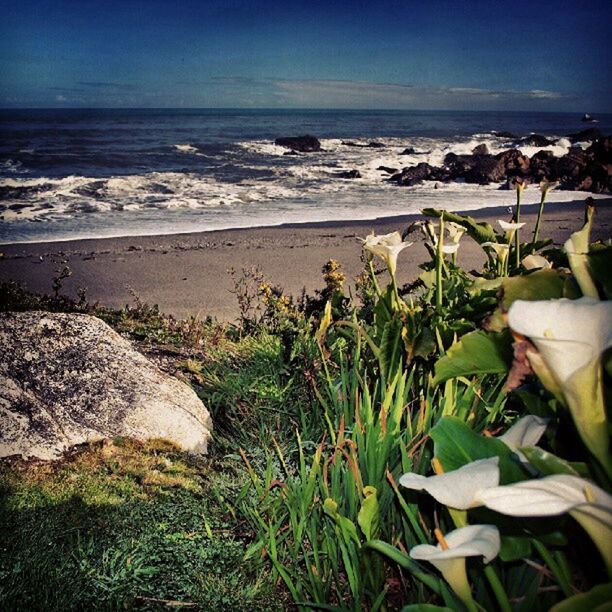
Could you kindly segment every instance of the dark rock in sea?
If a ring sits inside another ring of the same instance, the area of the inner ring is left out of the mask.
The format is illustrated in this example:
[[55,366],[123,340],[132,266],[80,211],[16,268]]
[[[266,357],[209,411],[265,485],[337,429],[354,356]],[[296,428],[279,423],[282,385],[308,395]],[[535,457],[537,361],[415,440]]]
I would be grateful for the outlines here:
[[361,174],[358,170],[352,169],[354,170],[345,171],[338,173],[334,174],[339,178],[348,179],[352,179],[361,178]]
[[414,147],[407,147],[399,154],[402,155],[412,155],[417,153]]
[[511,132],[505,131],[501,131],[497,132],[493,132],[496,137],[515,140],[520,138],[519,136]]
[[504,179],[506,172],[504,160],[491,155],[481,155],[476,157],[474,165],[464,173],[463,177],[467,183],[475,183],[485,185],[491,182],[498,182]]
[[586,150],[587,153],[592,155],[595,161],[604,164],[612,164],[612,136],[608,136],[597,140]]
[[385,166],[380,166],[376,169],[379,171],[385,172],[390,174],[394,174],[398,172],[398,169]]
[[544,136],[539,134],[532,134],[524,138],[516,140],[514,144],[520,146],[529,146],[544,147],[555,143],[555,140],[551,140]]
[[297,152],[316,152],[321,150],[320,142],[316,137],[309,135],[301,135],[303,136],[278,138],[274,141],[276,145],[285,147]]
[[536,182],[538,182],[544,179],[553,180],[556,173],[555,168],[557,157],[556,159],[552,151],[542,150],[531,157],[529,166],[530,174]]
[[364,148],[385,148],[384,144],[378,142],[372,141],[366,144],[357,143],[350,141],[342,141],[342,145],[351,147]]
[[424,180],[434,178],[433,175],[437,169],[428,164],[423,162],[416,166],[404,168],[401,172],[394,175],[388,180],[396,182],[400,185],[409,186],[419,184]]
[[599,129],[595,128],[587,128],[587,129],[574,133],[567,135],[567,138],[573,143],[577,142],[594,141],[599,139],[603,137],[603,133]]
[[284,156],[296,156],[300,154],[296,151],[292,149],[283,153]]
[[482,144],[478,145],[472,150],[472,154],[475,155],[487,155],[489,154],[489,150],[486,144]]
[[598,120],[594,118],[594,117],[587,113],[585,113],[582,118],[581,121],[586,122],[591,122],[589,123],[597,122]]

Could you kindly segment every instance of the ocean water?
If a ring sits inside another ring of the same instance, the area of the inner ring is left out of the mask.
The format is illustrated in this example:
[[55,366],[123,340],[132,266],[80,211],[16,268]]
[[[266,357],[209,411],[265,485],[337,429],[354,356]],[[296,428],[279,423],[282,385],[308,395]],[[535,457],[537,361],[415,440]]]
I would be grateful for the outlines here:
[[[484,142],[494,154],[513,146],[510,140],[494,136],[494,131],[507,131],[522,135],[540,133],[560,140],[546,148],[562,156],[571,145],[566,135],[589,127],[577,114],[474,112],[279,110],[109,110],[41,109],[35,110],[0,110],[0,243],[133,235],[175,233],[317,221],[365,219],[411,213],[427,206],[464,210],[513,204],[513,195],[495,185],[437,184],[432,182],[408,188],[389,183],[379,165],[398,169],[424,162],[439,166],[448,152],[467,153]],[[274,144],[274,138],[308,133],[319,137],[324,151],[294,156],[282,155],[287,150]],[[552,191],[550,201],[567,201],[587,196],[581,192]],[[612,132],[612,115],[604,115],[596,126],[606,133]],[[536,186],[526,189],[525,202],[537,202],[540,194]],[[336,175],[345,170],[359,170],[362,179],[342,179]],[[385,145],[379,148],[349,147],[343,141],[366,144],[372,141]],[[540,148],[520,147],[525,154],[532,155]],[[414,147],[415,154],[400,155],[406,147]]]

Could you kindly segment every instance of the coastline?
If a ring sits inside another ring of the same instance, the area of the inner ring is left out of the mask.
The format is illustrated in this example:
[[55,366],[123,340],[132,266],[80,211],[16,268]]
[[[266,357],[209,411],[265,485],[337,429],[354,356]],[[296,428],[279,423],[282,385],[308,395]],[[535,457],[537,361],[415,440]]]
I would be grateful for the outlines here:
[[[313,222],[190,233],[89,239],[0,245],[0,281],[14,280],[21,282],[31,291],[50,292],[55,269],[65,261],[73,275],[64,281],[63,292],[75,296],[79,287],[87,287],[89,299],[107,306],[120,307],[134,301],[134,294],[147,303],[158,304],[161,310],[182,318],[189,316],[212,317],[230,322],[236,318],[238,309],[228,269],[258,267],[272,284],[281,286],[288,294],[299,295],[304,287],[309,293],[322,286],[321,266],[332,257],[341,263],[350,285],[362,268],[358,238],[370,232],[385,233],[402,229],[423,215],[404,215],[366,220]],[[584,201],[546,204],[541,236],[552,238],[558,246],[582,225]],[[401,255],[398,263],[399,281],[403,283],[415,280],[421,270],[417,266],[428,258],[424,245],[418,241]],[[612,220],[612,198],[596,199],[597,213],[592,239],[609,239]],[[467,236],[462,242],[459,259],[466,269],[479,268],[484,260],[482,249]],[[491,222],[508,218],[508,206],[465,211],[472,217]],[[521,220],[527,223],[523,231],[531,233],[537,214],[538,205],[524,205],[521,210]]]

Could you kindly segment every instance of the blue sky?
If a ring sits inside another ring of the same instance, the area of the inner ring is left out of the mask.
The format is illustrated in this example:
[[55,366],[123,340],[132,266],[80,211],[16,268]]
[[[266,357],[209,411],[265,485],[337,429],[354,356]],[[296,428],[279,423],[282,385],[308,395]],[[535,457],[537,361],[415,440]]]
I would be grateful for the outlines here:
[[609,34],[612,24],[612,3],[595,1],[416,1],[343,1],[154,0],[140,1],[0,0],[0,107],[244,107],[550,110],[581,112],[612,112],[612,43]]

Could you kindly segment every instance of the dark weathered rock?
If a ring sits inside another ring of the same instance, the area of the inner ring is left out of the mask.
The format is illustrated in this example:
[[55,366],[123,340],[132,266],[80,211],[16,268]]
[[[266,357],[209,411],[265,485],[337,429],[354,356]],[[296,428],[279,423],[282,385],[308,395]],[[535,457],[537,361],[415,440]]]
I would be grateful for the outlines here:
[[296,156],[300,154],[296,151],[292,149],[283,153],[284,156]]
[[585,113],[581,119],[581,121],[586,122],[592,123],[598,121],[594,117],[587,113]]
[[489,150],[486,144],[483,143],[474,147],[472,151],[472,155],[489,155]]
[[354,170],[345,171],[338,173],[334,174],[339,178],[348,179],[352,179],[361,178],[361,174],[358,170],[352,169]]
[[372,141],[366,144],[357,143],[350,141],[342,141],[342,145],[351,147],[364,148],[385,148],[385,144],[374,141]]
[[499,138],[510,139],[514,140],[519,139],[519,136],[511,132],[507,131],[497,131],[499,132],[494,132],[495,136]]
[[389,174],[394,174],[398,172],[398,170],[399,169],[390,167],[384,166],[380,166],[376,169],[379,171],[385,172]]
[[586,153],[592,155],[594,160],[603,164],[612,164],[612,136],[607,136],[607,137],[598,139],[587,149]]
[[595,128],[587,128],[587,129],[574,133],[568,135],[567,137],[572,143],[579,142],[594,141],[599,139],[603,137],[603,133],[599,129]]
[[392,176],[390,180],[404,186],[410,186],[419,184],[424,180],[432,178],[432,173],[435,169],[427,163],[422,162],[416,166],[405,168],[399,173]]
[[491,155],[481,155],[476,157],[475,162],[471,168],[466,172],[463,177],[467,183],[475,183],[484,185],[493,182],[498,182],[504,179],[506,175],[506,170],[503,161]]
[[538,182],[544,179],[555,180],[556,176],[556,160],[557,160],[552,151],[543,150],[538,152],[531,157],[529,169],[531,177]]
[[519,146],[530,146],[543,147],[554,144],[555,140],[548,139],[548,138],[542,135],[536,134],[532,134],[524,138],[516,140],[515,144]]
[[304,136],[276,138],[275,143],[276,145],[286,147],[294,151],[305,152],[316,152],[321,150],[321,146],[319,141],[316,137],[309,135],[302,135]]
[[165,374],[100,319],[82,314],[27,312],[0,315],[0,457],[15,455],[45,459],[55,458],[72,445],[121,435],[140,439],[165,438],[192,452],[205,454],[212,426],[209,413],[192,389],[185,384]]
[[412,155],[417,153],[414,147],[407,147],[399,154],[402,155]]

